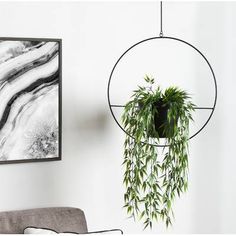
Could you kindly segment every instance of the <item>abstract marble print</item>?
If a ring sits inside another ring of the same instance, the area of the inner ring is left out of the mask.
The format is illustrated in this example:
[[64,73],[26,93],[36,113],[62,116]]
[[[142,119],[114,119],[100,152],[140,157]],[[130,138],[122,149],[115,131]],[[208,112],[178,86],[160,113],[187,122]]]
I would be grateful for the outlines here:
[[38,160],[51,160],[60,159],[60,123],[59,119],[60,101],[60,79],[61,75],[60,64],[60,40],[36,39],[6,39],[0,38],[0,163],[6,163]]

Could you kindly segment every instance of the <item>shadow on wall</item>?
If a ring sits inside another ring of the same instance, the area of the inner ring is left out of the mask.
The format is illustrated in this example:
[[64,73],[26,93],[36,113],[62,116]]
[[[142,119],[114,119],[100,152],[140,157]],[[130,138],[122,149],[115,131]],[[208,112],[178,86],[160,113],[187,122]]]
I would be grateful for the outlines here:
[[70,146],[74,145],[78,147],[78,144],[82,148],[87,147],[90,145],[100,145],[98,146],[104,145],[109,137],[109,132],[108,127],[111,121],[109,112],[105,106],[101,106],[92,104],[86,104],[86,107],[82,104],[73,104],[76,102],[70,101],[72,102],[67,102],[67,106],[63,109],[65,110],[63,114],[68,114],[63,117],[64,136],[67,143],[70,139]]
[[104,132],[105,129],[107,129],[107,125],[110,118],[110,116],[105,109],[98,109],[88,114],[84,114],[86,115],[82,117],[80,116],[77,117],[78,122],[77,123],[77,128],[82,132],[94,132],[100,133]]

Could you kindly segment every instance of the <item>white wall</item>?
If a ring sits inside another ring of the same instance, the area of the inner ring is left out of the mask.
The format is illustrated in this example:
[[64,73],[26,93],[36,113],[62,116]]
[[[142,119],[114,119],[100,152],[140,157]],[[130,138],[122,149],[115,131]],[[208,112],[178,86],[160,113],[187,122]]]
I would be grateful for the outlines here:
[[[11,2],[0,2],[0,36],[23,37],[57,37],[63,40],[63,160],[58,162],[0,165],[0,210],[10,210],[54,206],[72,206],[82,208],[86,213],[89,230],[97,230],[107,228],[121,228],[127,233],[143,233],[141,224],[126,219],[126,214],[122,209],[123,199],[122,172],[122,148],[124,135],[112,119],[107,102],[106,91],[109,75],[113,65],[123,51],[137,41],[157,35],[159,31],[158,2],[139,2]],[[217,108],[213,117],[206,129],[190,142],[190,187],[188,192],[176,201],[175,214],[176,218],[173,227],[167,231],[162,224],[154,226],[152,233],[236,233],[235,219],[236,205],[236,181],[234,144],[236,127],[234,120],[236,103],[234,89],[236,85],[234,64],[236,52],[235,40],[236,32],[234,25],[236,18],[236,2],[166,2],[164,6],[164,35],[181,38],[190,42],[201,50],[211,62],[217,77],[219,93]],[[201,94],[202,88],[198,86],[200,78],[196,77],[191,83],[195,84],[196,93],[208,100],[208,93]],[[195,74],[199,74],[199,69],[196,65]],[[122,87],[119,87],[120,92],[122,97]]]

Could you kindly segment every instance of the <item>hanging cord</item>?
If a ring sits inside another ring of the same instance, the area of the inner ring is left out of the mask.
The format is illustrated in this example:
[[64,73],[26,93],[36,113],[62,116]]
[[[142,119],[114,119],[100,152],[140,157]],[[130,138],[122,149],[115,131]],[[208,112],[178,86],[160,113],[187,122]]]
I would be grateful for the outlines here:
[[162,37],[163,37],[163,32],[162,25],[163,27],[162,16],[162,0],[160,3],[160,32],[159,36]]

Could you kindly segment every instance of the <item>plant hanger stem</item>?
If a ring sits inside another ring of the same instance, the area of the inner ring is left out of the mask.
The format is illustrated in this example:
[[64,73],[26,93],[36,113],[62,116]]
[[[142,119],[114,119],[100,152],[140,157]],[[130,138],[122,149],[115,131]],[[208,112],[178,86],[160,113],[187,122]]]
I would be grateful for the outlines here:
[[162,1],[160,1],[160,31],[159,36],[162,37],[163,37],[163,23],[162,10]]

